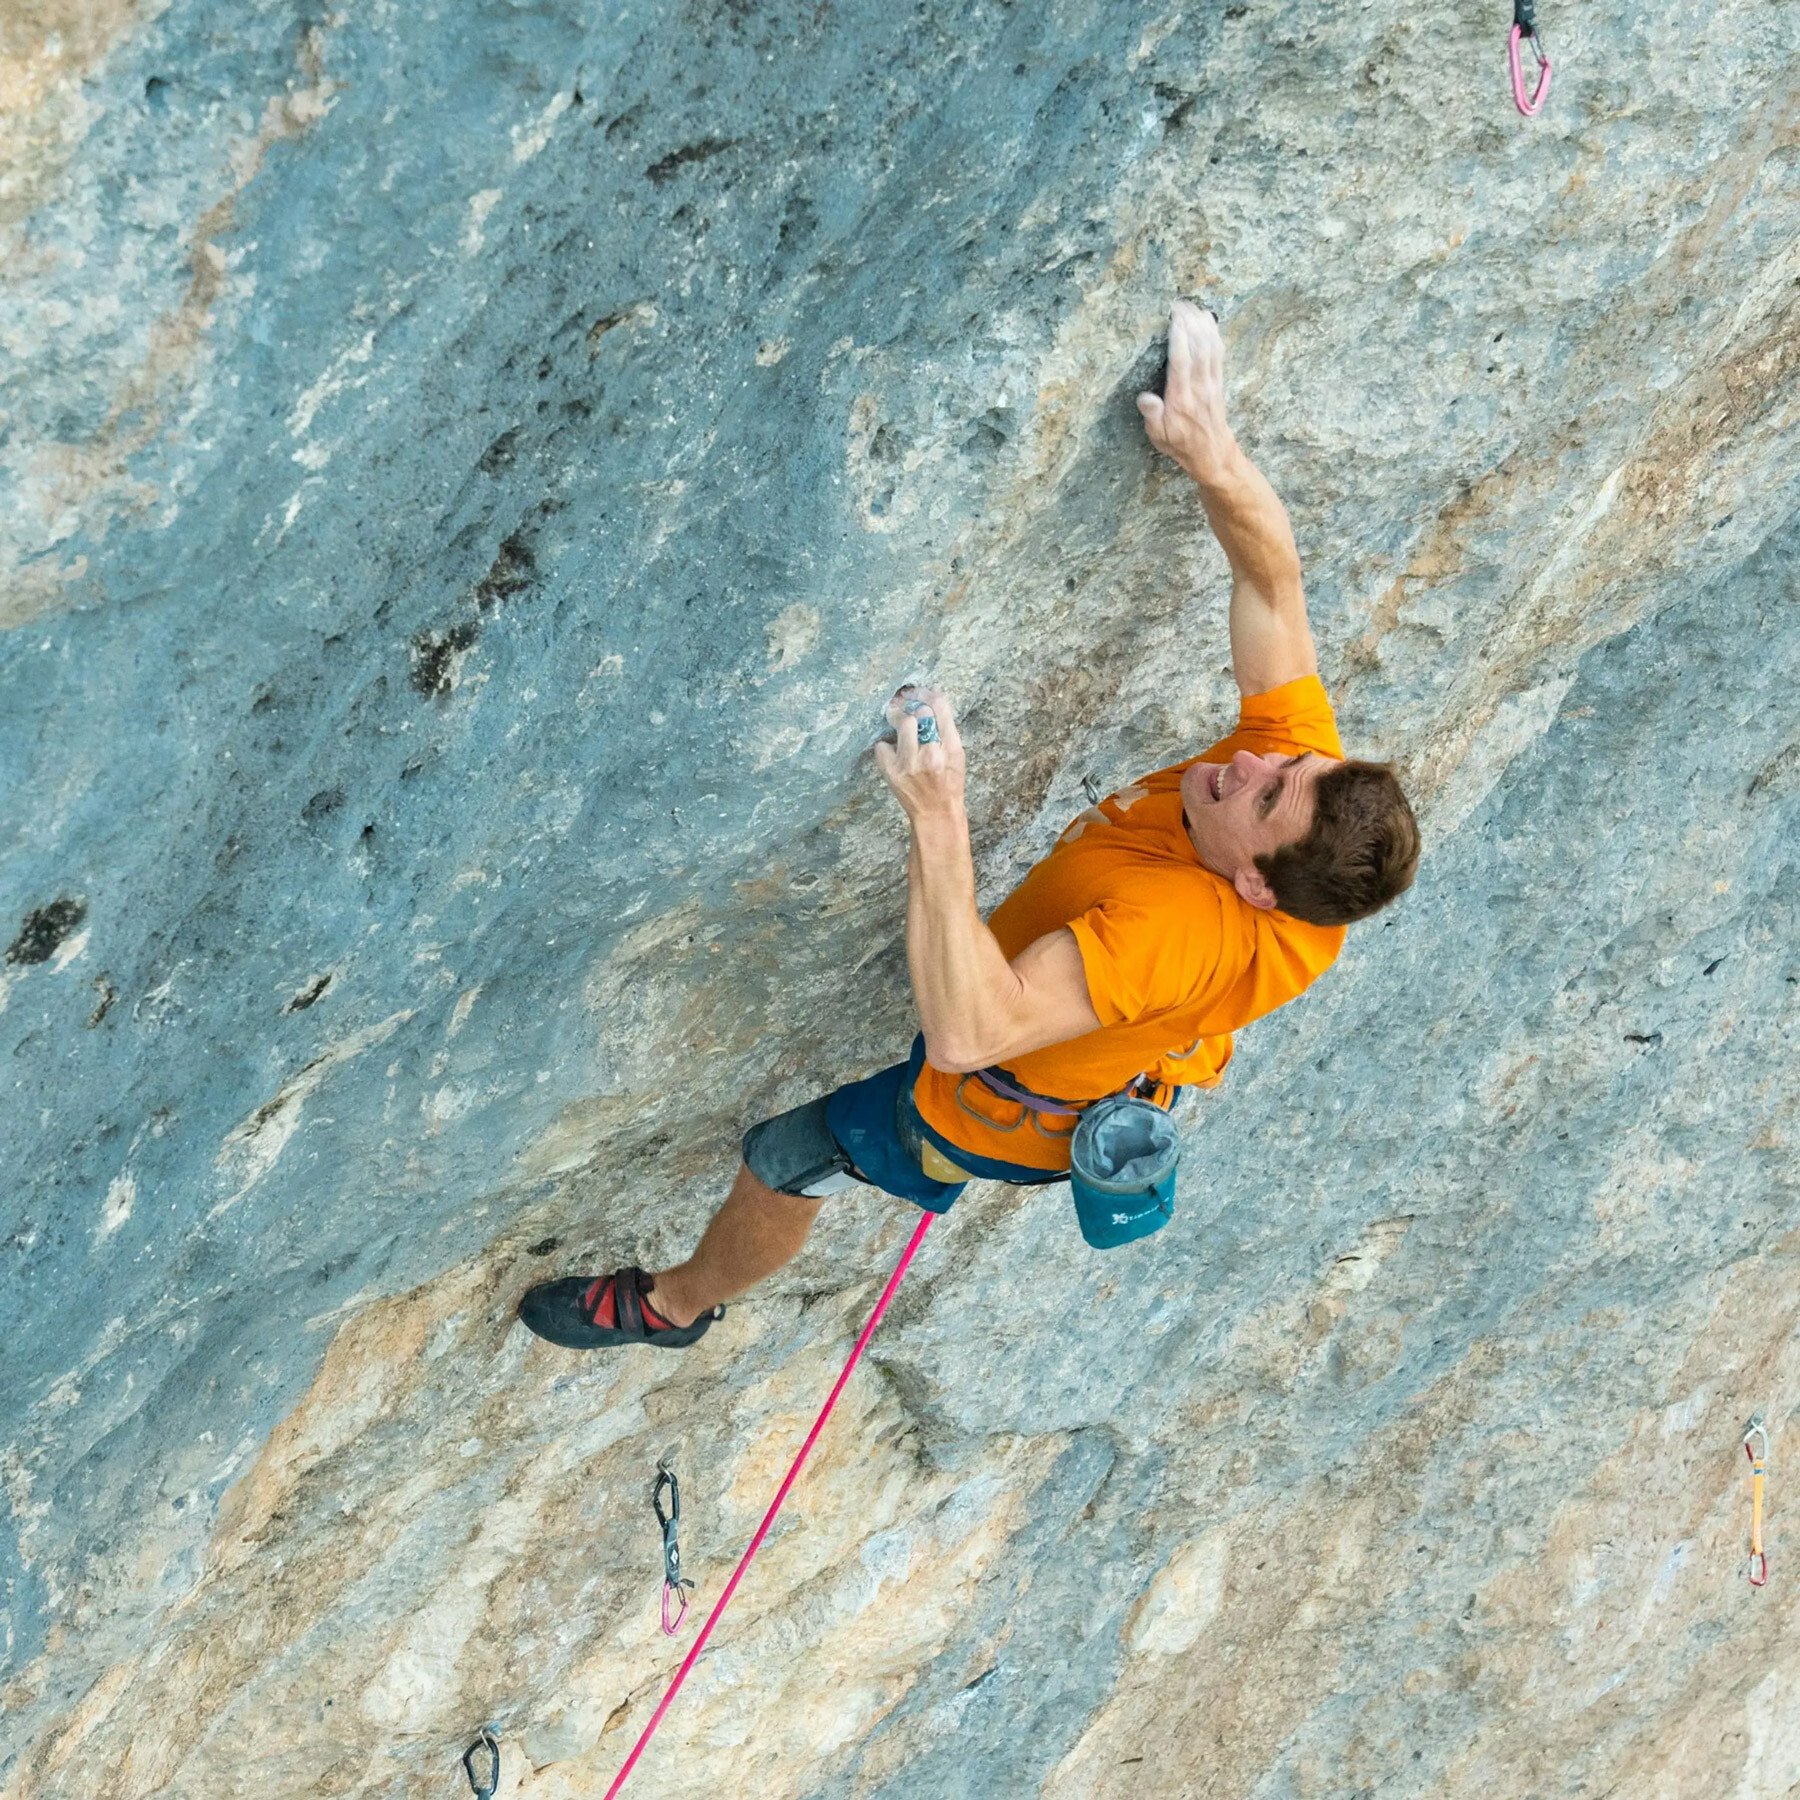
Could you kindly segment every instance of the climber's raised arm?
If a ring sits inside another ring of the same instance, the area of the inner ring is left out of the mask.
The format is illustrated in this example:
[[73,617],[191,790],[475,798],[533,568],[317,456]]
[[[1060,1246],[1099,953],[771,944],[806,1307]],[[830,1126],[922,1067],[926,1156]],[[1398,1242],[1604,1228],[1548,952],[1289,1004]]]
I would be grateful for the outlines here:
[[1223,345],[1215,317],[1188,301],[1176,301],[1171,315],[1167,377],[1163,396],[1145,393],[1137,400],[1151,442],[1185,469],[1198,487],[1211,526],[1226,555],[1233,577],[1229,621],[1233,669],[1241,693],[1260,694],[1318,670],[1307,616],[1298,555],[1285,509],[1271,486],[1237,444],[1226,420],[1223,380]]

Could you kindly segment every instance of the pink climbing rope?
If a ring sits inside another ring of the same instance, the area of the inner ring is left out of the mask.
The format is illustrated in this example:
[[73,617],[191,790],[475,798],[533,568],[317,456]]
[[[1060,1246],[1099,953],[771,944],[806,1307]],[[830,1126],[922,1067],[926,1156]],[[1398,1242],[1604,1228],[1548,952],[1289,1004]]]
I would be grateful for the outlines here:
[[700,1654],[773,1523],[873,1333],[897,1289],[935,1215],[925,1210],[854,1346],[819,1415],[733,1573],[660,1702],[603,1799],[615,1800]]

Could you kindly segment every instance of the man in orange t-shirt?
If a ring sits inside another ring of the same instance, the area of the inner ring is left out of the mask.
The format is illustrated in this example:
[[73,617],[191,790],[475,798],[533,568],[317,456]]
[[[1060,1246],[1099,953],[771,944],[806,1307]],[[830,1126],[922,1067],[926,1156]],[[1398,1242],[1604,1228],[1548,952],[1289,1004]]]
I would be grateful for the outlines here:
[[1347,925],[1376,911],[1410,884],[1418,856],[1417,824],[1389,767],[1346,759],[1317,669],[1293,535],[1278,496],[1237,446],[1225,420],[1222,341],[1212,315],[1180,301],[1171,316],[1166,392],[1138,397],[1150,441],[1189,472],[1233,573],[1228,633],[1242,703],[1236,731],[1197,757],[1144,778],[1083,812],[985,924],[979,917],[964,800],[965,760],[949,700],[930,689],[904,690],[889,707],[897,738],[876,750],[882,773],[910,819],[908,956],[922,1029],[911,1058],[752,1128],[734,1189],[688,1262],[655,1275],[634,1268],[543,1283],[525,1295],[520,1316],[538,1334],[574,1348],[638,1342],[678,1348],[702,1336],[723,1305],[797,1253],[824,1198],[860,1179],[934,1211],[946,1210],[972,1176],[1034,1184],[1068,1179],[1071,1138],[1086,1105],[1127,1092],[1169,1107],[1184,1085],[1216,1086],[1232,1051],[1232,1033],[1299,994],[1337,958]]

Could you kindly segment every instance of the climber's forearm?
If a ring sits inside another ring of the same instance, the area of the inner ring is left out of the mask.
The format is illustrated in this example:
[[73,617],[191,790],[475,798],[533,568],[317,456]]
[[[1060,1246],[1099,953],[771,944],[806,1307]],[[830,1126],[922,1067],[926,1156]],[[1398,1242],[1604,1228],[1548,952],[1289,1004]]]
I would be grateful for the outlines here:
[[1264,692],[1318,670],[1307,614],[1298,553],[1286,510],[1270,483],[1234,443],[1212,464],[1192,470],[1211,527],[1226,555],[1233,575],[1229,609],[1229,632],[1234,673],[1245,694]]
[[1009,1043],[1016,1034],[1025,987],[976,909],[974,873],[966,817],[960,805],[920,813],[911,820],[907,929],[908,959],[928,1058],[935,1067],[956,1073],[982,1067],[992,1060],[994,1046]]
[[1234,441],[1215,459],[1191,470],[1211,527],[1226,556],[1234,577],[1234,603],[1239,592],[1266,605],[1286,604],[1303,606],[1300,562],[1288,515],[1273,487]]

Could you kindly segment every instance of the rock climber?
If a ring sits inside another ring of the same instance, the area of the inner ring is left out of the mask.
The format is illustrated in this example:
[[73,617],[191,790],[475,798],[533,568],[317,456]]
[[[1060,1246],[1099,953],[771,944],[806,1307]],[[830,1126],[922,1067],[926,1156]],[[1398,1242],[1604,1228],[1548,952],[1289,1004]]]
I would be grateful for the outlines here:
[[1372,915],[1411,884],[1420,848],[1414,815],[1389,765],[1345,758],[1317,665],[1294,538],[1282,503],[1227,426],[1221,333],[1212,313],[1182,300],[1173,305],[1164,391],[1137,397],[1149,441],[1190,475],[1232,572],[1228,639],[1241,702],[1236,730],[1198,756],[1143,778],[1080,814],[985,925],[979,916],[964,794],[965,758],[948,696],[928,689],[903,689],[888,708],[896,737],[875,749],[881,773],[910,820],[907,951],[921,1030],[908,1059],[752,1127],[733,1188],[688,1260],[665,1270],[570,1276],[531,1288],[519,1314],[536,1334],[567,1347],[692,1345],[738,1296],[796,1255],[825,1200],[859,1180],[934,1211],[945,1211],[972,1177],[1036,1185],[1069,1179],[1071,1137],[1084,1106],[1127,1091],[1167,1109],[1185,1086],[1216,1087],[1233,1050],[1233,1032],[1300,994],[1337,958],[1349,924]]

